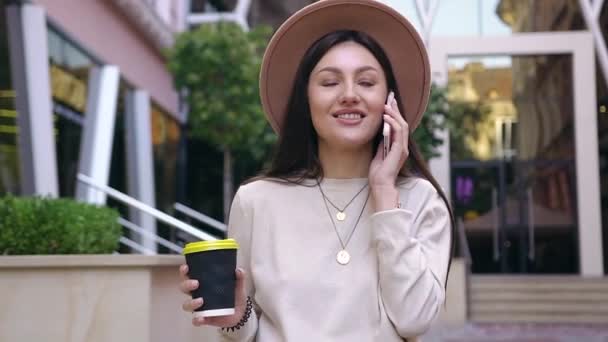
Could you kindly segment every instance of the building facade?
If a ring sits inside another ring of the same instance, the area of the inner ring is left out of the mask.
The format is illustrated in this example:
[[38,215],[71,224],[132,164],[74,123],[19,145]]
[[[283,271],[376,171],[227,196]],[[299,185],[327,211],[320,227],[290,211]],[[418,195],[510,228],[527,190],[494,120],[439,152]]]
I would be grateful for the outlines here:
[[[176,201],[178,158],[185,115],[180,106],[179,94],[174,87],[172,77],[167,70],[162,50],[172,45],[175,34],[186,28],[187,1],[141,1],[137,0],[95,1],[41,0],[37,1],[0,1],[0,194],[37,195],[56,197],[76,197],[98,203],[109,202],[136,223],[152,232],[156,232],[156,223],[142,214],[128,211],[126,207],[77,180],[78,173],[91,177],[96,184],[112,187],[151,206],[164,209],[171,208]],[[148,241],[148,247],[155,249],[153,241]]]

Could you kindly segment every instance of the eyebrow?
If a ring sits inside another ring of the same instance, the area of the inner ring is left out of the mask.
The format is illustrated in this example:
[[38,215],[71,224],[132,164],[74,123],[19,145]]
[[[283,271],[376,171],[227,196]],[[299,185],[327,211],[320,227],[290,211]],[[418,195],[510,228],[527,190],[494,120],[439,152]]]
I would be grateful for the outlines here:
[[[328,66],[321,69],[317,72],[317,74],[325,71],[336,73],[342,73],[342,70],[338,69],[340,68]],[[367,65],[368,66],[363,66],[356,69],[355,72],[357,74],[366,71],[370,70],[377,71],[377,69],[371,66]]]

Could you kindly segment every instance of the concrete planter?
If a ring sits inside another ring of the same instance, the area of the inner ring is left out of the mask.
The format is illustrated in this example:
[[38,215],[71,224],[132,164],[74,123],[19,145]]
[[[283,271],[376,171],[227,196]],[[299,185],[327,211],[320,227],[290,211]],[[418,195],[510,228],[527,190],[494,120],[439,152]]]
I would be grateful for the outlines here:
[[[216,341],[215,328],[193,328],[189,314],[181,311],[181,305],[186,298],[178,289],[178,266],[185,261],[181,256],[103,255],[76,255],[52,256],[0,256],[0,341],[88,342],[127,341],[131,342],[202,341]],[[447,302],[438,324],[456,326],[466,323],[466,268],[463,259],[454,259],[449,281]]]
[[468,317],[468,269],[465,260],[462,258],[453,258],[448,281],[445,305],[440,315],[438,325],[453,327],[457,327],[466,324]]
[[0,256],[0,341],[91,342],[124,341],[144,342],[189,341],[208,341],[209,330],[193,327],[189,314],[181,311],[181,304],[187,297],[178,291],[178,267],[185,259],[180,256],[105,255],[51,255],[47,256]]

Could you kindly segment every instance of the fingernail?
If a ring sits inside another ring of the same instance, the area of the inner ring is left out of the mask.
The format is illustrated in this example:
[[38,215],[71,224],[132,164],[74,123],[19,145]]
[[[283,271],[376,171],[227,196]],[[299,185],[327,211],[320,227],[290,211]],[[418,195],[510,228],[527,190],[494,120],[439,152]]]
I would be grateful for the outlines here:
[[190,280],[190,282],[189,282],[191,287],[198,286],[198,281],[196,280]]
[[195,303],[198,305],[202,304],[203,302],[203,298],[199,297],[200,298],[195,299]]

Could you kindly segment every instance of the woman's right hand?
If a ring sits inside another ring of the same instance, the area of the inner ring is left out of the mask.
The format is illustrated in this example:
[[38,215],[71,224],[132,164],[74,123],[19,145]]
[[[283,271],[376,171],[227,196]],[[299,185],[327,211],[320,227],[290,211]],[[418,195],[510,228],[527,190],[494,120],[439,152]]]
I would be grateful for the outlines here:
[[[247,297],[245,290],[245,283],[246,273],[241,269],[239,268],[235,271],[236,275],[235,300],[235,312],[233,315],[212,317],[193,317],[192,322],[193,326],[198,326],[207,325],[219,327],[231,327],[237,325],[244,315],[246,309]],[[190,297],[190,298],[183,303],[182,307],[184,311],[191,312],[203,305],[204,298],[191,299],[191,291],[192,291],[198,288],[199,284],[197,280],[189,279],[188,274],[188,266],[184,264],[179,267],[180,276],[182,280],[179,287],[182,292]]]

